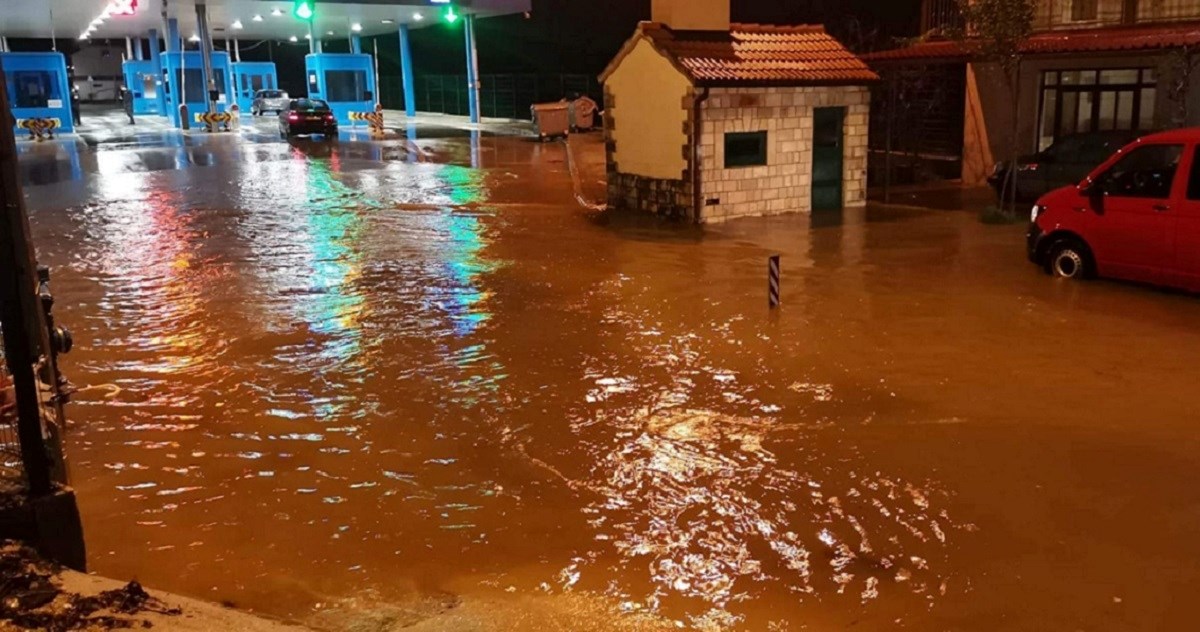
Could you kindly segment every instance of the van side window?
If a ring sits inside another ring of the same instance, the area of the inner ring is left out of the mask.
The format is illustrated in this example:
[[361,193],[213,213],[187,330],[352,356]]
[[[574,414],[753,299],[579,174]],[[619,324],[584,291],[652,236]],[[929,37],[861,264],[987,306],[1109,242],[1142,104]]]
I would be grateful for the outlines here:
[[1192,167],[1188,187],[1188,191],[1187,196],[1189,200],[1200,201],[1200,146],[1197,146],[1195,154],[1193,158]]
[[1147,145],[1132,150],[1103,175],[1100,183],[1103,191],[1110,196],[1123,197],[1163,199],[1169,198],[1183,149],[1182,145]]

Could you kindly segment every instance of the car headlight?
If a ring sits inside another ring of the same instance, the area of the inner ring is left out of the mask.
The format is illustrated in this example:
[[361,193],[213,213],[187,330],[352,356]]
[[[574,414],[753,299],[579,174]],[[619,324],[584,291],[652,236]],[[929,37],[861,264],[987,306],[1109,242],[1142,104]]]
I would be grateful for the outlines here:
[[1036,222],[1040,216],[1045,210],[1045,207],[1041,205],[1033,205],[1031,212],[1031,222]]

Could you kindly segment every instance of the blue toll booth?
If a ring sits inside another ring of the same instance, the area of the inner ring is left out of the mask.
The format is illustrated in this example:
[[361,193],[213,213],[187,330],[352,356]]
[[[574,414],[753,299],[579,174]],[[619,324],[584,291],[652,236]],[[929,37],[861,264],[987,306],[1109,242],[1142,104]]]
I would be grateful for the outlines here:
[[[166,79],[164,86],[167,103],[167,113],[176,127],[180,127],[179,106],[181,101],[187,105],[190,125],[195,125],[195,114],[208,111],[207,87],[204,82],[202,54],[198,51],[162,53],[161,58]],[[229,55],[224,52],[213,52],[212,57],[212,66],[218,93],[217,104],[217,112],[225,112],[231,104],[231,65]]]
[[373,59],[368,54],[318,53],[306,55],[306,77],[309,97],[322,99],[328,102],[340,125],[348,126],[352,124],[349,117],[350,112],[373,112],[377,101]]
[[123,62],[122,67],[125,85],[133,93],[133,105],[134,113],[139,115],[152,114],[163,114],[159,97],[162,81],[157,63],[149,60],[131,60]]
[[273,90],[278,89],[276,65],[272,62],[235,62],[231,63],[233,82],[233,88],[236,95],[236,101],[240,109],[244,113],[250,112],[255,93],[260,90]]
[[[58,121],[58,132],[69,133],[74,131],[74,122],[71,109],[70,89],[65,56],[57,52],[25,52],[11,53],[0,53],[7,81],[7,87],[13,118],[17,121],[34,118],[53,119]],[[18,135],[23,130],[17,129]]]

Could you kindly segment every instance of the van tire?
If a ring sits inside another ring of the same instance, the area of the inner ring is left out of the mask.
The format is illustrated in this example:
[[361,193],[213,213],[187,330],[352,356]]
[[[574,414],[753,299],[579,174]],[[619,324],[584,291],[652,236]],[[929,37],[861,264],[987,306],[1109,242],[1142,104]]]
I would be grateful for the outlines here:
[[1071,237],[1066,237],[1055,241],[1047,251],[1045,267],[1047,272],[1055,277],[1071,280],[1084,280],[1092,277],[1094,273],[1094,266],[1091,254],[1086,245],[1081,240]]

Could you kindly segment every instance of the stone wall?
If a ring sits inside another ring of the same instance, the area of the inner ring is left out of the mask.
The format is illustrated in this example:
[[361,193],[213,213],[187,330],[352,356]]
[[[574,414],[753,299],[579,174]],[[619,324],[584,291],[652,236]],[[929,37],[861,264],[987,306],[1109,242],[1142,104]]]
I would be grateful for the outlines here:
[[[844,149],[843,204],[847,207],[865,206],[869,107],[869,90],[862,86],[845,87],[763,88],[713,88],[702,110],[701,154],[702,206],[699,222],[718,222],[738,217],[774,215],[795,212],[810,212],[812,207],[812,165],[813,109],[821,107],[846,107]],[[725,168],[724,137],[727,132],[752,132],[767,131],[767,162],[766,166]]]
[[609,207],[660,215],[675,219],[690,219],[693,202],[691,182],[683,180],[667,180],[614,172],[608,172],[608,201]]

